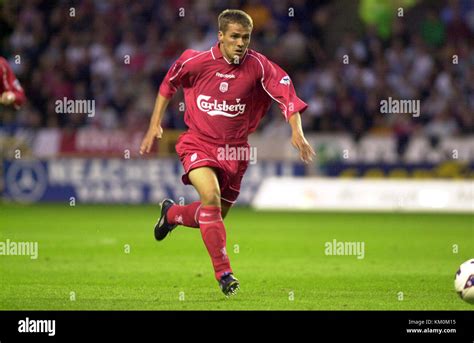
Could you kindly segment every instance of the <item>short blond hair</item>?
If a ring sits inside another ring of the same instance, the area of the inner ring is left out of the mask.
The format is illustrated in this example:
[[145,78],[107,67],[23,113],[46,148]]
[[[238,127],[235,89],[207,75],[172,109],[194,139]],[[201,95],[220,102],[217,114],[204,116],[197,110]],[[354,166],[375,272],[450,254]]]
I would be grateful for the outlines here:
[[229,23],[237,23],[243,26],[243,27],[253,29],[253,21],[251,17],[245,12],[241,10],[233,9],[226,9],[219,14],[218,19],[218,25],[219,31],[226,32]]

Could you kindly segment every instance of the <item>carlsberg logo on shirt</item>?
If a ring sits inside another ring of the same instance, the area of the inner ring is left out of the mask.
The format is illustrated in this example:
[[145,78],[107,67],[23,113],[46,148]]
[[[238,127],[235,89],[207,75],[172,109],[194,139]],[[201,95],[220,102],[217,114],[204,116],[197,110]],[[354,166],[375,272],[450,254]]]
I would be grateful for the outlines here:
[[237,104],[228,104],[226,100],[219,103],[216,99],[212,102],[207,102],[212,96],[199,95],[197,99],[197,104],[199,109],[204,112],[211,116],[215,116],[220,115],[228,117],[235,117],[239,115],[244,113],[247,104],[240,104],[240,99],[236,99]]

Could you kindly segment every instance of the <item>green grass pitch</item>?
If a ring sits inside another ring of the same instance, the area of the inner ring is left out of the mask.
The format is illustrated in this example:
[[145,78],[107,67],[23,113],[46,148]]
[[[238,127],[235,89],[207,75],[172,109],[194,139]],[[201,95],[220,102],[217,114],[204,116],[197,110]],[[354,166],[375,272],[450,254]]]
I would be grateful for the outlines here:
[[[198,230],[180,226],[162,242],[154,241],[152,229],[159,211],[157,206],[99,206],[78,204],[74,208],[66,204],[25,205],[0,204],[0,241],[38,241],[39,255],[35,261],[28,256],[0,256],[0,309],[97,310],[398,310],[473,310],[473,306],[463,302],[453,290],[454,275],[461,262],[474,257],[474,231],[473,216],[468,214],[339,213],[297,212],[257,212],[247,208],[234,208],[226,219],[228,251],[235,274],[241,282],[241,290],[235,297],[225,298],[214,279],[211,264]],[[325,242],[340,241],[365,242],[365,255],[363,259],[352,256],[331,256],[325,254]]]

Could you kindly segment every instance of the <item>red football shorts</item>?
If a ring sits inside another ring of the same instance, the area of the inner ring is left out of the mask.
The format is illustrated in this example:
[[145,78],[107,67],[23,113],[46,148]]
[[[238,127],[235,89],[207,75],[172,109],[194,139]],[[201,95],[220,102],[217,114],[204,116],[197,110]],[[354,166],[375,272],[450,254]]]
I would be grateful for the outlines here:
[[240,192],[241,182],[249,163],[248,158],[247,160],[232,158],[232,154],[224,154],[224,152],[233,149],[250,149],[248,143],[237,145],[227,145],[214,144],[206,140],[206,141],[194,134],[189,132],[185,132],[179,138],[176,145],[176,150],[184,168],[185,173],[182,177],[183,183],[187,185],[191,183],[187,174],[193,169],[206,166],[211,167],[216,171],[220,188],[222,201],[232,204],[235,203]]

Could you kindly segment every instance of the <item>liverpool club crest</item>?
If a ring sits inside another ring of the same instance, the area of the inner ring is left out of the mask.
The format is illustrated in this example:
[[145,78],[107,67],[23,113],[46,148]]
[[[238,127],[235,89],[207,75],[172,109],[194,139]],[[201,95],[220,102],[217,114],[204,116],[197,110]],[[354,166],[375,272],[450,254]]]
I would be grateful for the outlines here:
[[228,90],[228,83],[226,82],[221,82],[220,85],[219,90],[223,93],[227,92]]

